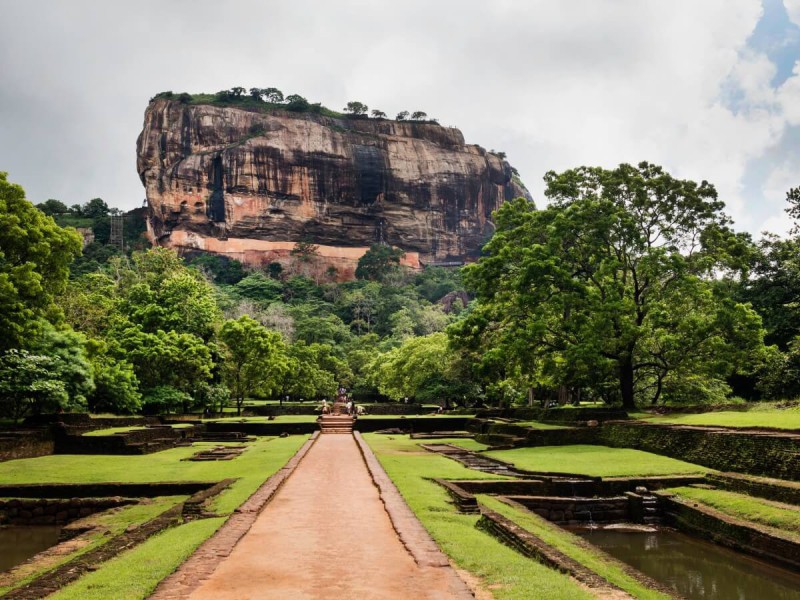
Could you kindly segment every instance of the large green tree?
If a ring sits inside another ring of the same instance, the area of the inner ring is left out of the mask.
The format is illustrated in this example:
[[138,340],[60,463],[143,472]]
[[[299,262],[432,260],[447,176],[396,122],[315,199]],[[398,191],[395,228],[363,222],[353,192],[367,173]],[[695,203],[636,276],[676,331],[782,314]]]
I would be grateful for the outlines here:
[[81,251],[81,238],[75,231],[62,228],[27,200],[21,186],[8,182],[6,173],[0,172],[0,350],[23,347],[40,328],[44,319],[57,320],[58,313],[53,304],[54,296],[63,290],[68,278],[70,264]]
[[223,376],[236,404],[237,414],[241,414],[244,400],[255,393],[269,394],[280,390],[282,377],[289,367],[285,344],[280,334],[264,327],[248,316],[244,315],[238,319],[226,321],[219,332],[219,339],[224,345]]
[[523,198],[503,205],[496,214],[497,232],[484,249],[486,256],[465,270],[465,279],[476,291],[482,307],[472,313],[458,330],[456,338],[483,337],[501,348],[503,364],[520,366],[542,383],[578,385],[613,392],[626,409],[633,409],[637,398],[656,402],[677,374],[723,379],[745,358],[764,346],[760,320],[752,309],[728,299],[712,281],[717,273],[742,267],[750,249],[746,239],[733,233],[713,185],[676,179],[657,166],[642,162],[638,167],[624,164],[613,170],[583,167],[545,176],[550,206],[538,212]]

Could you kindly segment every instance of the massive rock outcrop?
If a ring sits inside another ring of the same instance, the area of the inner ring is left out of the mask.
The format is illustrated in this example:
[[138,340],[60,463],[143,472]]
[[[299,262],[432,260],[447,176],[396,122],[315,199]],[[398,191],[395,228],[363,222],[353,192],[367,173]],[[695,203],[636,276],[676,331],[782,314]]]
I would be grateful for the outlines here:
[[318,114],[281,111],[259,112],[227,106],[187,104],[159,97],[147,107],[143,131],[138,140],[138,169],[149,203],[149,230],[154,242],[184,251],[195,249],[221,253],[254,265],[286,259],[297,241],[310,241],[319,246],[320,260],[338,268],[340,278],[350,277],[359,257],[376,241],[404,249],[408,265],[470,261],[493,230],[490,215],[504,200],[528,195],[506,161],[476,145],[465,145],[461,131],[431,123],[325,117]]

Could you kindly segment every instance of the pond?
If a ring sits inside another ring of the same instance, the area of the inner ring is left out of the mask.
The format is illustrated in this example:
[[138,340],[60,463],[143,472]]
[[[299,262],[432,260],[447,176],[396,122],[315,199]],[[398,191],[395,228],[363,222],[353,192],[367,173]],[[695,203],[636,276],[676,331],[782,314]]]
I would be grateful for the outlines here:
[[574,530],[574,532],[619,560],[628,564],[657,581],[671,588],[688,600],[797,600],[800,596],[800,574],[780,568],[712,543],[669,529],[662,529],[655,532],[630,531],[609,529]]
[[11,527],[0,527],[0,572],[5,571],[21,563],[42,551],[58,543],[61,526],[13,526]]

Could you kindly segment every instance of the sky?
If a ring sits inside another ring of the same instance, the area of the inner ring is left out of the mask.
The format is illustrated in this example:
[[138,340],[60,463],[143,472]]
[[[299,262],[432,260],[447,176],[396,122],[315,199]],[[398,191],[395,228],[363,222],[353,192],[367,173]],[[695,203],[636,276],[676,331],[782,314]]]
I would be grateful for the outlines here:
[[507,153],[540,206],[544,204],[542,176],[549,170],[560,171],[582,165],[610,167],[644,160],[659,164],[678,177],[714,183],[739,231],[785,233],[792,224],[783,211],[787,189],[800,185],[800,0],[337,0],[225,0],[69,0],[4,0],[0,30],[0,166],[34,203],[54,197],[70,205],[101,196],[112,206],[128,209],[143,205],[144,191],[136,172],[135,145],[149,98],[162,91],[212,92],[231,87],[276,87],[338,110],[354,99],[392,115],[402,110],[422,110],[446,125],[459,126],[468,142]]

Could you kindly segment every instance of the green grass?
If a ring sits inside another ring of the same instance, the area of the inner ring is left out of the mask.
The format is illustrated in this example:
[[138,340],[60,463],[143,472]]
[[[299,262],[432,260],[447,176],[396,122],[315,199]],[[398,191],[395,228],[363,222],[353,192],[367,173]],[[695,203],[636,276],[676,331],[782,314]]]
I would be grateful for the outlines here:
[[286,438],[261,438],[248,446],[241,456],[229,461],[194,462],[181,460],[192,455],[201,449],[218,445],[210,443],[176,448],[141,456],[81,455],[54,455],[35,458],[15,460],[0,463],[0,481],[7,483],[75,483],[185,481],[189,480],[218,481],[227,478],[240,478],[237,482],[222,493],[211,507],[222,514],[231,512],[257,489],[263,481],[284,465],[306,440],[307,436],[290,436]]
[[[124,426],[122,427],[117,427],[101,429],[90,431],[83,434],[85,436],[104,436],[137,430],[147,429],[149,427],[143,426]],[[193,425],[189,423],[181,423],[177,424],[171,424],[170,427],[177,429],[182,429],[191,427]]]
[[702,473],[710,471],[708,468],[674,459],[638,450],[589,445],[573,445],[524,448],[485,452],[486,455],[512,463],[519,468],[527,470],[572,473],[603,477],[664,475],[673,474]]
[[800,412],[797,408],[789,409],[773,409],[767,409],[744,411],[724,411],[695,414],[671,415],[653,415],[645,413],[635,413],[637,418],[650,422],[670,424],[720,426],[738,428],[748,428],[753,427],[783,429],[800,429]]
[[580,538],[531,512],[517,509],[489,496],[479,494],[478,499],[484,505],[508,518],[524,529],[536,535],[545,542],[593,571],[637,598],[644,600],[658,600],[671,598],[670,596],[648,588],[626,573],[619,564],[598,552],[593,551],[585,546]]
[[[458,415],[434,414],[422,413],[424,414],[406,415],[374,414],[369,414],[358,417],[360,419],[382,419],[393,418],[400,419],[404,418],[409,419],[439,419],[445,421],[449,419],[461,419],[474,417],[474,415]],[[369,411],[368,405],[365,410]]]
[[206,421],[233,422],[237,422],[274,423],[312,423],[316,421],[319,415],[280,415],[271,420],[266,416],[244,417],[231,417],[204,419]]
[[[569,577],[525,557],[475,527],[478,516],[457,513],[444,489],[427,479],[432,477],[482,479],[497,477],[470,470],[451,460],[418,448],[422,440],[410,440],[408,436],[392,436],[365,434],[365,438],[411,508],[442,549],[459,566],[479,577],[497,600],[581,600],[593,597]],[[465,440],[436,440],[437,443],[460,442]]]
[[689,487],[680,487],[667,490],[686,500],[699,502],[718,510],[731,516],[774,528],[780,529],[782,533],[788,534],[795,539],[800,540],[800,509],[791,505],[783,504],[743,494],[721,490],[713,490]]
[[33,564],[23,566],[15,572],[15,577],[11,585],[0,586],[0,595],[4,594],[10,590],[25,584],[40,576],[43,572],[51,570],[106,543],[111,538],[124,532],[126,528],[132,525],[140,525],[156,517],[176,504],[186,499],[186,496],[165,496],[146,500],[137,504],[126,506],[96,514],[83,521],[87,523],[92,523],[95,529],[87,534],[89,543],[83,547],[61,556],[56,560],[37,567]]
[[515,422],[510,424],[515,425],[522,426],[534,429],[547,430],[565,429],[569,428],[568,426],[560,425],[549,424],[536,421],[521,421],[519,422]]
[[54,600],[84,600],[88,598],[103,598],[117,600],[137,600],[147,597],[162,579],[175,570],[202,542],[213,534],[224,522],[225,518],[214,518],[195,521],[169,529],[153,537],[107,562],[98,570],[88,574],[49,597]]

